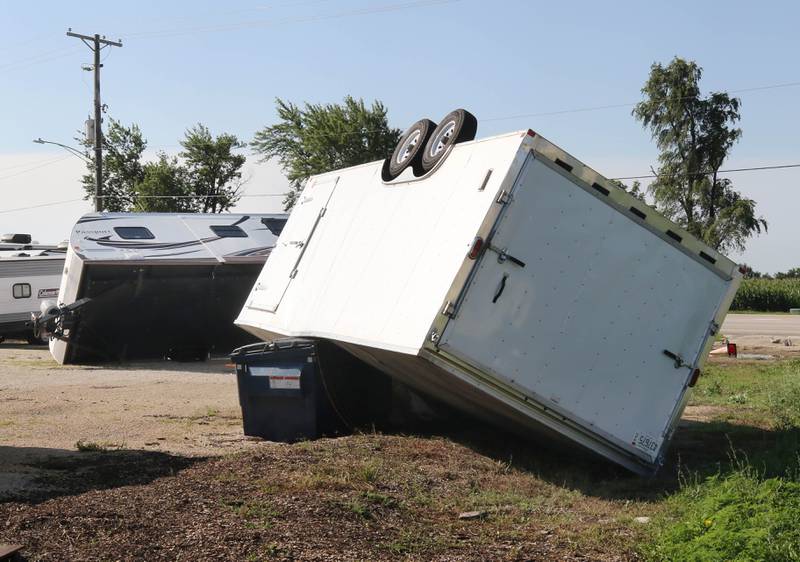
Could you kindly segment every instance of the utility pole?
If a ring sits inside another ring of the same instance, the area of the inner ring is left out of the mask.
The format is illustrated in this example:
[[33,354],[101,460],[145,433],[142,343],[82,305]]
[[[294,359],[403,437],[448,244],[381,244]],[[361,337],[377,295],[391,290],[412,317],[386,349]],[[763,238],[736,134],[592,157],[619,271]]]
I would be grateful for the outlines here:
[[102,108],[100,94],[100,52],[102,48],[109,46],[122,47],[122,43],[108,40],[98,34],[91,36],[73,33],[69,27],[66,36],[77,38],[83,42],[93,51],[94,57],[94,142],[95,164],[95,210],[100,213],[103,209],[103,202],[102,191],[103,181],[102,158],[102,129],[101,125],[102,117]]

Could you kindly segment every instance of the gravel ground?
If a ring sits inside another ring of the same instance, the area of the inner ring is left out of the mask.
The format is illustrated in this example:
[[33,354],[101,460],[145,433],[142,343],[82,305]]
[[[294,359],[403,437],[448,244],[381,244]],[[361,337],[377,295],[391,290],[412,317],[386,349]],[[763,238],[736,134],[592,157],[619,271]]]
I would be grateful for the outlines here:
[[76,454],[78,441],[86,447],[129,450],[187,457],[204,457],[251,448],[257,445],[243,436],[235,376],[223,359],[199,363],[180,363],[164,362],[95,367],[56,365],[46,348],[4,343],[0,347],[0,499],[14,494],[24,487],[28,493],[37,485],[42,468],[36,468],[54,459],[67,459]]
[[[724,459],[729,444],[710,421],[715,411],[688,407],[668,465],[656,480],[642,479],[595,459],[572,459],[484,427],[464,428],[467,436],[432,437],[368,434],[287,445],[250,440],[243,437],[234,375],[224,361],[182,364],[167,362],[97,367],[59,367],[45,348],[0,344],[0,543],[24,544],[24,560],[508,560],[635,560],[648,528],[635,520],[657,516],[660,499],[677,485],[675,467]],[[769,447],[771,441],[758,433],[758,446]]]

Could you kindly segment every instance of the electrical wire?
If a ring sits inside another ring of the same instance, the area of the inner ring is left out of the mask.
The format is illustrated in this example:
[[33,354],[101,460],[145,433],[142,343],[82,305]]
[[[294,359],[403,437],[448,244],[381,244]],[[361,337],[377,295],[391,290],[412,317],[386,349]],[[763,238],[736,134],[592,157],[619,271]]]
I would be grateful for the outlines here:
[[[482,122],[490,122],[516,119],[521,118],[540,117],[582,112],[587,112],[636,106],[640,102],[623,103],[562,110],[545,112],[529,113],[481,119]],[[722,92],[712,92],[715,93],[725,93],[730,94],[751,92],[755,91],[768,90],[800,86],[800,81],[761,86],[729,90]],[[679,96],[660,99],[655,97],[652,101],[679,100],[696,98],[698,96]]]
[[86,201],[82,198],[78,198],[80,199],[75,199],[59,201],[47,203],[12,209],[0,210],[0,214],[4,214],[8,213],[17,212],[46,207],[59,205],[72,203],[82,201]]
[[288,24],[305,23],[344,18],[353,16],[374,14],[453,3],[461,0],[414,0],[416,1],[364,8],[331,14],[293,17],[271,20],[253,20],[213,26],[166,30],[136,32],[127,34],[127,38],[136,37],[142,37],[165,38],[198,33],[210,33],[252,28],[274,27]]
[[[796,163],[794,164],[770,165],[750,167],[740,168],[733,168],[724,170],[697,172],[693,173],[681,174],[672,177],[679,177],[700,176],[711,175],[715,173],[719,174],[728,173],[743,172],[781,169],[796,168],[800,168],[800,163]],[[656,178],[660,175],[651,173],[644,175],[609,178],[615,180],[626,180],[641,179]]]
[[1,176],[0,180],[3,180],[21,175],[38,169],[44,167],[51,165],[55,163],[63,161],[71,157],[67,155],[52,160],[41,163],[30,168],[13,173],[5,176]]

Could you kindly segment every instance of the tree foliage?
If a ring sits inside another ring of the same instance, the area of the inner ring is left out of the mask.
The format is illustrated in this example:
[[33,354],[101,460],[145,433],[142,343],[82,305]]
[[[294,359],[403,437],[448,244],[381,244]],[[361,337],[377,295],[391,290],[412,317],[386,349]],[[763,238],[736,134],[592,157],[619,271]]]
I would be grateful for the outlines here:
[[743,250],[747,239],[767,229],[767,222],[755,213],[756,202],[737,193],[729,179],[719,177],[719,171],[730,151],[741,135],[741,129],[734,127],[740,119],[740,100],[725,93],[712,93],[707,97],[701,97],[699,85],[703,70],[695,63],[675,57],[666,67],[658,63],[652,65],[649,77],[642,90],[645,99],[633,109],[633,115],[649,130],[660,152],[657,179],[647,188],[659,210],[718,251]]
[[184,150],[180,154],[185,163],[186,172],[192,193],[196,196],[199,209],[203,212],[221,212],[230,208],[239,200],[242,174],[241,169],[246,159],[243,155],[235,154],[234,150],[239,149],[245,146],[235,135],[224,133],[214,138],[207,127],[200,123],[186,131],[184,140],[180,142]]
[[305,104],[301,107],[277,98],[276,105],[279,120],[277,124],[265,127],[256,133],[251,145],[254,151],[262,156],[262,161],[276,157],[291,184],[290,191],[283,203],[286,210],[291,209],[299,191],[310,176],[332,170],[382,159],[391,154],[402,133],[399,129],[388,127],[387,110],[381,102],[375,100],[369,108],[362,100],[347,96],[342,104]]
[[[140,129],[136,124],[126,127],[112,117],[107,132],[103,137],[103,206],[107,211],[116,212],[130,210],[133,204],[136,186],[144,177],[144,168],[141,160],[147,144]],[[87,194],[87,199],[93,199],[95,195],[95,173],[94,154],[90,144],[84,136],[80,141],[86,148],[87,165],[88,173],[82,177],[82,183]]]
[[624,183],[620,180],[616,179],[611,179],[610,182],[627,192],[634,197],[638,199],[643,202],[645,202],[645,195],[641,187],[641,181],[636,180],[629,186]]
[[165,153],[159,153],[157,161],[145,163],[143,167],[144,172],[142,180],[136,184],[133,210],[141,212],[196,212],[200,209],[197,201],[191,196],[193,195],[186,168],[181,165],[176,157],[169,158]]
[[[181,143],[183,150],[177,157],[159,153],[155,161],[143,162],[143,155],[148,144],[136,123],[127,127],[112,118],[103,139],[103,206],[107,212],[222,212],[231,208],[239,199],[242,182],[241,170],[246,158],[234,152],[245,146],[236,136],[224,133],[214,138],[206,126],[199,124],[187,130]],[[94,160],[90,145],[85,138],[79,139],[86,148],[88,173],[81,178],[89,200],[95,195]]]

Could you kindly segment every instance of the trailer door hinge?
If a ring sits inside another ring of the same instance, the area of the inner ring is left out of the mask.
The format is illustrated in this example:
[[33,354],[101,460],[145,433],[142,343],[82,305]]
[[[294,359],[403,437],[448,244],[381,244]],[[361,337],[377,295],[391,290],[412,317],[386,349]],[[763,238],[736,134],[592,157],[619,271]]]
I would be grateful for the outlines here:
[[451,301],[447,301],[444,305],[441,311],[441,314],[448,317],[454,317],[455,313],[455,304]]
[[505,190],[501,190],[496,200],[496,203],[505,205],[509,203],[511,199],[511,195]]

